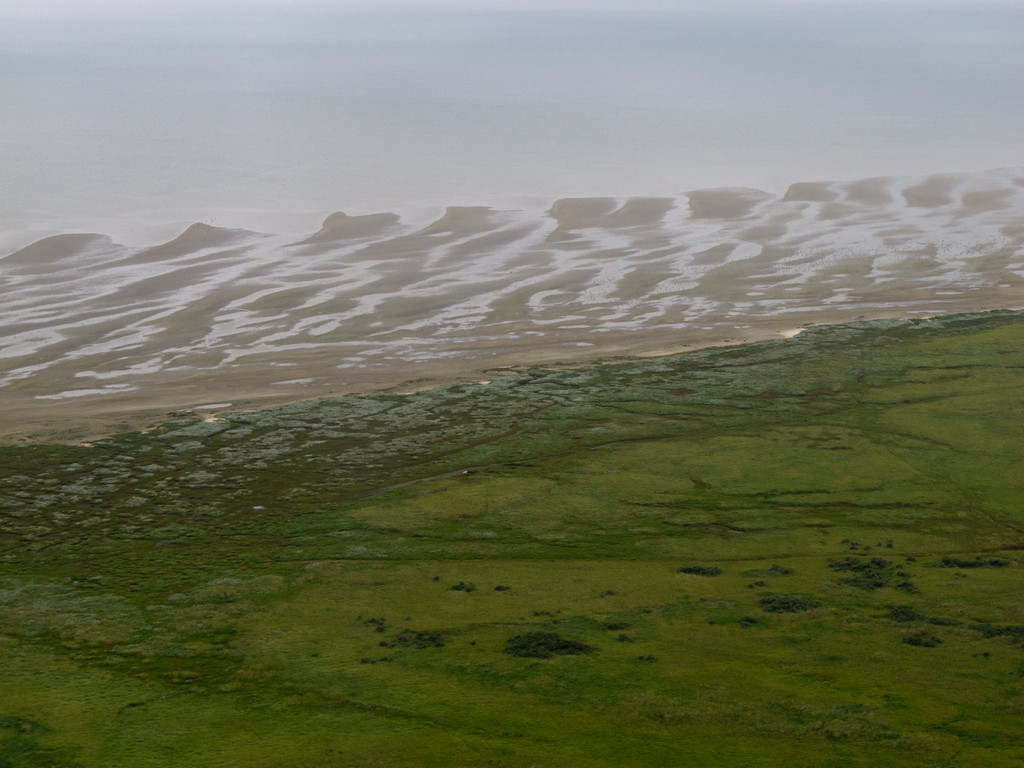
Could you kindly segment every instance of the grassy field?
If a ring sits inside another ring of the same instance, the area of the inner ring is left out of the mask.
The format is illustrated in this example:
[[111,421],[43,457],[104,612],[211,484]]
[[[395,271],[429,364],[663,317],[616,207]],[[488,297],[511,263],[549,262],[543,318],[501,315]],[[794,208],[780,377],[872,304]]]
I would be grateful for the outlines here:
[[180,413],[154,431],[114,436],[88,446],[18,445],[0,449],[0,767],[273,766],[926,766],[996,768],[1024,763],[1024,314],[1005,312],[908,322],[882,321],[811,329],[791,340],[581,369],[498,370],[489,384],[464,384],[408,395],[380,393],[203,420]]

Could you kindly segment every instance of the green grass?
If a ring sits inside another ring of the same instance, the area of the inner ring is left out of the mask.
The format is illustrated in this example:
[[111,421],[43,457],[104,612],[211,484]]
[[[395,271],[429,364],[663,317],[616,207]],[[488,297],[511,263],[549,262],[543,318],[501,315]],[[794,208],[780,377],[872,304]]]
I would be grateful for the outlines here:
[[[489,386],[466,384],[405,396],[388,393],[303,404],[206,423],[182,415],[150,433],[118,435],[89,446],[40,445],[0,447],[0,766],[630,766],[1016,766],[1024,760],[1024,608],[1019,599],[1024,569],[1024,315],[1006,312],[909,322],[874,322],[815,329],[787,341],[589,368],[505,372]],[[588,653],[529,658],[508,653],[508,639],[540,632],[594,649]]]

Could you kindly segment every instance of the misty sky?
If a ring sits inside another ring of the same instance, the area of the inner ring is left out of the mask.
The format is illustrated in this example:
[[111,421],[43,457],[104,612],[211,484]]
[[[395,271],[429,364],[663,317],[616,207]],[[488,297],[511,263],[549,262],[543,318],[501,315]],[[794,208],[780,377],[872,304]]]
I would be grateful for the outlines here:
[[676,2],[563,4],[560,10],[537,10],[531,2],[362,3],[196,2],[129,3],[120,0],[0,2],[0,231],[110,227],[209,220],[236,226],[287,226],[288,216],[401,209],[417,205],[492,204],[575,195],[661,195],[707,186],[741,185],[781,191],[792,181],[975,170],[1024,164],[1024,4],[964,2]]

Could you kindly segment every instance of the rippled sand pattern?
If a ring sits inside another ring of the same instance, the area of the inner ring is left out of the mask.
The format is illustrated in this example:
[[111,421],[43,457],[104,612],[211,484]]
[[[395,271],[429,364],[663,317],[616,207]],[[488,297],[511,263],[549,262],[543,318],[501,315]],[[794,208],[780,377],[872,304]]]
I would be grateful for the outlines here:
[[34,409],[56,420],[63,406],[93,404],[102,411],[269,401],[412,381],[472,375],[492,367],[651,353],[788,334],[802,325],[863,317],[904,316],[1020,306],[1024,297],[1024,170],[981,174],[794,184],[782,198],[751,189],[700,190],[666,199],[562,199],[543,212],[458,206],[425,228],[407,224],[394,214],[328,216],[320,232],[298,237],[193,225],[171,242],[142,248],[126,248],[97,233],[52,236],[0,259],[0,411],[10,417]]

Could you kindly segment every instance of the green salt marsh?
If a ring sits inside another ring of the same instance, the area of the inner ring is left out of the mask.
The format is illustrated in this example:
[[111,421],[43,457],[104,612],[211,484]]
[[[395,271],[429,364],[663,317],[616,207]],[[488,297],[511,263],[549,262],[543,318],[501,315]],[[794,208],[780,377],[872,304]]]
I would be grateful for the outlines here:
[[789,340],[589,367],[493,371],[491,384],[458,384],[408,395],[384,392],[203,419],[178,413],[152,431],[111,436],[87,446],[19,445],[0,449],[0,766],[649,766],[1013,766],[1024,762],[1024,556],[1024,314],[995,312],[911,321],[878,321],[813,328]]

